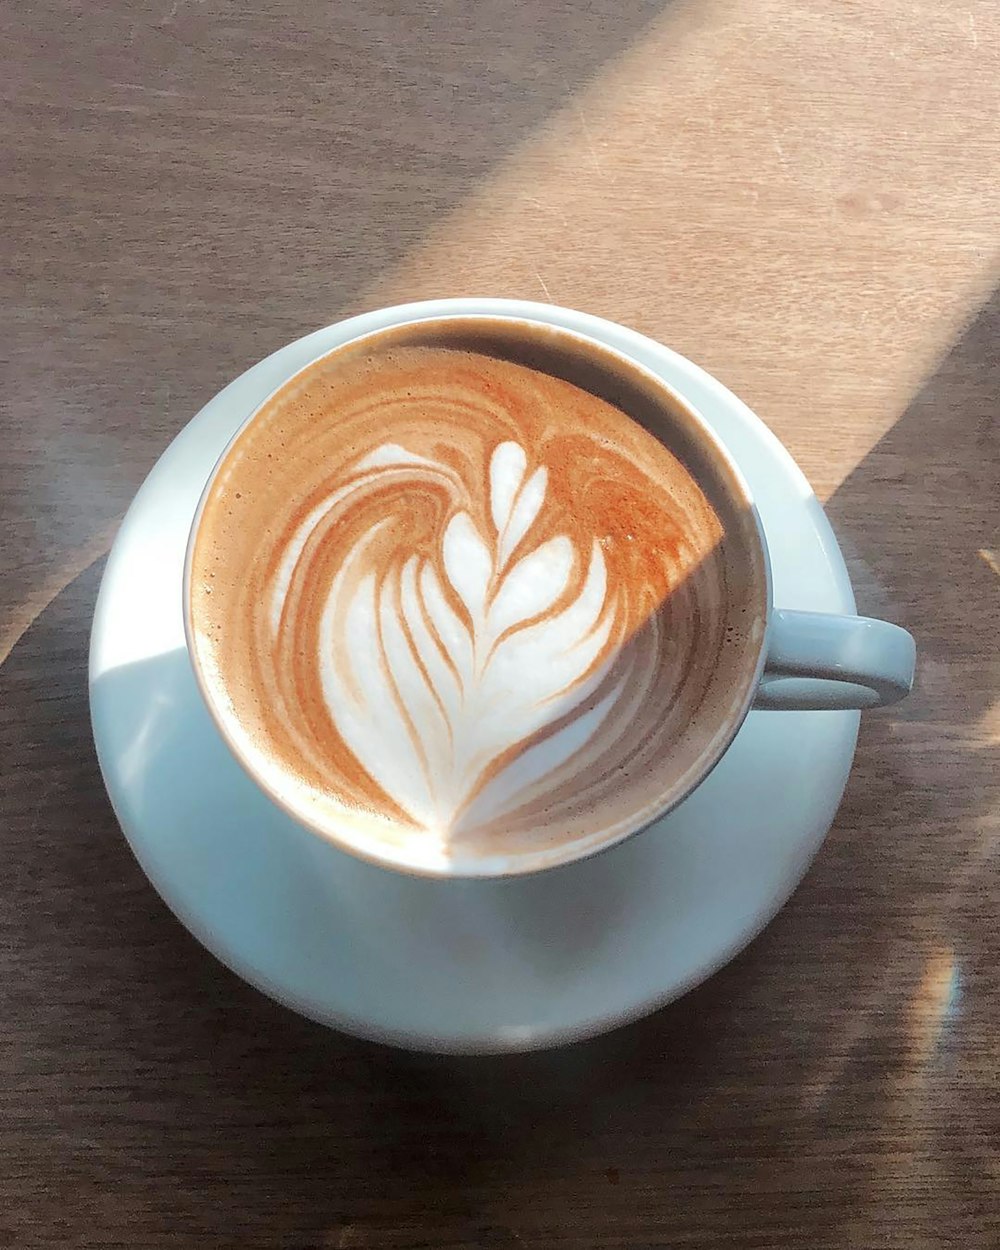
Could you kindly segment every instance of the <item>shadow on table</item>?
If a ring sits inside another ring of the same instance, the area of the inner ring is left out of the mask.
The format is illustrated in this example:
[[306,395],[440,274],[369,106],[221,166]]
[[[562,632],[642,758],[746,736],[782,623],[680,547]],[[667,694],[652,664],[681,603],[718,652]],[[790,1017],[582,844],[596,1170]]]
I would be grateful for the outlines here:
[[85,681],[86,635],[100,568],[88,569],[40,616],[0,671],[0,751],[7,767],[0,807],[5,862],[3,1028],[7,1103],[4,1154],[16,1179],[0,1227],[17,1246],[52,1245],[62,1230],[78,1245],[179,1244],[310,1247],[461,1247],[572,1244],[612,1248],[620,1225],[634,1248],[672,1243],[772,1246],[792,1227],[812,1246],[927,1244],[941,1222],[973,1239],[991,1190],[989,1149],[1000,1128],[994,1090],[998,767],[996,724],[999,578],[984,552],[997,548],[1000,299],[995,295],[898,422],[839,489],[828,508],[851,559],[861,610],[887,614],[916,631],[921,655],[917,690],[907,704],[866,718],[848,796],[831,836],[803,887],[759,942],[706,985],[650,1019],[605,1038],[552,1053],[496,1059],[418,1057],[351,1040],[306,1022],[249,989],[209,957],[165,911],[130,856],[105,798],[90,742]]
[[0,496],[6,503],[0,573],[11,604],[34,603],[46,587],[64,584],[85,550],[96,554],[163,446],[211,396],[250,365],[296,337],[358,311],[365,292],[489,176],[503,159],[635,40],[676,0],[590,0],[585,4],[436,0],[238,5],[221,0],[133,0],[125,6],[6,5],[2,15],[6,101],[4,223],[9,262],[0,272],[5,412],[0,428],[12,453],[0,455]]

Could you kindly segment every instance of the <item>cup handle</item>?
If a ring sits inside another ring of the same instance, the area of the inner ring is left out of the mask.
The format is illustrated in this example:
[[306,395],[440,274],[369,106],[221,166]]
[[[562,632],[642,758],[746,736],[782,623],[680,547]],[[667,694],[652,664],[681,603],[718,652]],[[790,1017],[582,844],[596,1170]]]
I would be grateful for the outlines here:
[[755,708],[811,710],[832,709],[859,709],[892,704],[909,694],[914,679],[915,643],[908,631],[885,621],[863,617],[777,609],[768,628],[766,664],[754,703]]

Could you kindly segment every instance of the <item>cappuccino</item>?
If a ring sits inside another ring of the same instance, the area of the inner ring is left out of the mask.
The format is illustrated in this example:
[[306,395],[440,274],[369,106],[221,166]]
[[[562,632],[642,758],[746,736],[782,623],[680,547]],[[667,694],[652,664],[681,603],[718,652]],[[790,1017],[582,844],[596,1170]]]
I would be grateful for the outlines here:
[[611,353],[555,330],[484,318],[412,325],[351,343],[310,365],[265,402],[228,447],[206,492],[189,555],[189,628],[198,672],[211,708],[239,756],[276,800],[309,825],[360,854],[416,867],[601,842],[647,821],[703,757],[734,697],[742,697],[748,654],[759,647],[764,614],[760,570],[737,567],[726,533],[741,524],[732,486],[707,472],[680,409]]

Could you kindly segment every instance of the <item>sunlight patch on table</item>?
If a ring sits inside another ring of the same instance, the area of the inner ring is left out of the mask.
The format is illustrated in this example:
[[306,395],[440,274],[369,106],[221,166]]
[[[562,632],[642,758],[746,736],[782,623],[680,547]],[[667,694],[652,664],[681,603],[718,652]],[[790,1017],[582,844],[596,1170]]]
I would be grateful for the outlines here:
[[[1000,161],[995,111],[1000,102],[1000,9],[974,5],[978,45],[970,47],[967,17],[923,0],[889,26],[877,6],[793,14],[777,0],[746,7],[733,0],[669,5],[633,47],[582,88],[392,271],[363,293],[362,306],[461,294],[543,298],[612,318],[659,338],[711,370],[745,399],[791,448],[822,498],[828,497],[899,417],[999,277],[996,224],[1000,217],[1000,182],[983,175]],[[961,83],[954,81],[957,56],[965,67]]]

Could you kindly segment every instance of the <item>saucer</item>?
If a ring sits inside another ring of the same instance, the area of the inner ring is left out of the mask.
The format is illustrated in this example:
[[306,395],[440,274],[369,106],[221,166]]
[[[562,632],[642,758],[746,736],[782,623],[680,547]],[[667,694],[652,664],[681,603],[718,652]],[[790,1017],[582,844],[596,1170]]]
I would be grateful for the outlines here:
[[580,331],[627,353],[663,377],[694,404],[734,455],[755,494],[770,550],[777,606],[853,613],[854,599],[843,559],[826,517],[803,476],[777,439],[736,397],[694,364],[643,336],[585,314],[502,300],[448,300],[381,310],[330,326],[283,348],[242,375],[206,405],[166,450],[137,494],[110,553],[95,612],[90,659],[90,695],[95,742],[105,781],[123,831],[150,881],[182,922],[212,953],[247,981],[307,1017],[351,1033],[411,1048],[457,1052],[499,1052],[538,1048],[587,1037],[644,1015],[693,987],[735,955],[776,913],[803,875],[832,822],[851,766],[859,718],[856,712],[753,711],[715,771],[680,807],[644,832],[594,858],[529,877],[488,881],[417,879],[371,865],[338,850],[294,823],[257,790],[224,746],[199,695],[184,642],[181,587],[186,540],[201,490],[217,458],[242,420],[263,398],[311,359],[352,338],[400,321],[451,313],[529,316]]

